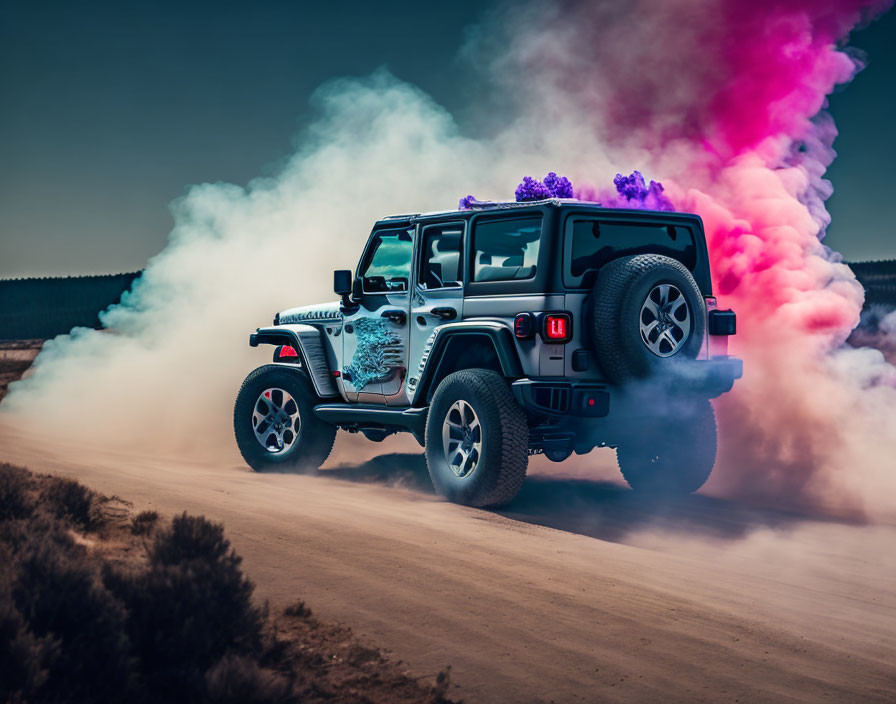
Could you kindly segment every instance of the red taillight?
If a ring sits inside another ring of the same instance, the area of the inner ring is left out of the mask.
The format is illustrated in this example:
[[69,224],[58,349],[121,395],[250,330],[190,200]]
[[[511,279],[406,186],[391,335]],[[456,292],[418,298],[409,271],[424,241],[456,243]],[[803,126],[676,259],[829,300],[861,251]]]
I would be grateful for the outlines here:
[[569,314],[563,313],[558,314],[549,314],[545,315],[543,323],[543,335],[546,341],[555,342],[568,342],[571,337],[571,319]]
[[285,345],[280,348],[278,357],[282,358],[291,357],[298,357],[297,351],[291,346]]

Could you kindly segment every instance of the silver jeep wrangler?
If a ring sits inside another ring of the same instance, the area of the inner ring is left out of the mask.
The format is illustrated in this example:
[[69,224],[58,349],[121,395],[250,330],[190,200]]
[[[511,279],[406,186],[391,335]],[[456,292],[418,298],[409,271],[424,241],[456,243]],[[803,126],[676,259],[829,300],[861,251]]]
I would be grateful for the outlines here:
[[235,436],[242,455],[255,471],[282,465],[316,470],[328,458],[338,428],[378,441],[395,432],[411,432],[424,449],[435,489],[451,500],[474,506],[498,506],[510,502],[522,487],[530,454],[539,453],[556,462],[601,446],[615,447],[621,472],[633,489],[646,492],[689,493],[698,490],[710,475],[716,456],[716,422],[709,399],[728,391],[742,372],[742,361],[727,355],[727,336],[735,333],[735,313],[716,309],[702,222],[694,214],[614,209],[574,200],[553,199],[529,203],[492,203],[467,210],[387,217],[375,224],[356,271],[336,270],[333,285],[340,302],[289,309],[277,314],[272,325],[250,334],[250,345],[275,345],[274,362],[252,371],[241,387],[234,408]]

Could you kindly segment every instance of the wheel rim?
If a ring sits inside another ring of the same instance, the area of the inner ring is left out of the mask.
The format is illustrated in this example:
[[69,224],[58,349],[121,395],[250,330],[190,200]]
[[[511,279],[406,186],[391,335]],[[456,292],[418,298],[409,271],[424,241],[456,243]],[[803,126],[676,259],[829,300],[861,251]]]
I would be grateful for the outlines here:
[[657,357],[668,357],[677,353],[688,339],[691,329],[691,312],[684,295],[676,285],[666,283],[657,285],[650,291],[641,308],[640,315],[640,329],[642,340],[647,348]]
[[443,448],[446,461],[454,474],[461,478],[466,478],[473,474],[478,466],[481,454],[482,438],[482,430],[478,417],[470,404],[462,400],[458,400],[450,407],[443,423]]
[[294,444],[301,428],[301,420],[296,400],[286,391],[280,388],[268,388],[260,393],[253,407],[252,418],[252,426],[257,440],[270,454],[281,454],[289,450]]

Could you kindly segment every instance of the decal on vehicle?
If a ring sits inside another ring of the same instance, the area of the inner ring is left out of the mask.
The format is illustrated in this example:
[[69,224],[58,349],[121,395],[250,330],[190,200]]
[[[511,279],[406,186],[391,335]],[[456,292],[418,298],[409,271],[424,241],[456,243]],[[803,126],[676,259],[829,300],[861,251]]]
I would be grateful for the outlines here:
[[403,345],[402,340],[395,331],[391,329],[391,323],[385,319],[368,318],[357,321],[354,326],[357,338],[357,346],[350,364],[343,369],[343,373],[359,391],[368,384],[387,375],[391,370],[401,366],[403,362]]
[[279,324],[287,324],[306,323],[314,321],[330,321],[339,319],[341,316],[340,311],[328,307],[327,308],[309,309],[292,312],[285,312],[280,314],[279,319]]

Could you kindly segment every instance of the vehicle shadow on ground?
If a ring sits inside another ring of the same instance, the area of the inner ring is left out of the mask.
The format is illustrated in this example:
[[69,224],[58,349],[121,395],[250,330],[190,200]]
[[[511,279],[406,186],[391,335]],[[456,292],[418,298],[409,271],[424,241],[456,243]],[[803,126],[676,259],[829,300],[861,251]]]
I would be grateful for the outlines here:
[[[516,499],[507,507],[490,513],[520,521],[610,541],[622,541],[626,535],[651,529],[723,539],[738,539],[761,527],[787,529],[813,517],[780,510],[753,507],[729,500],[697,495],[665,500],[648,500],[620,484],[585,479],[530,475]],[[355,482],[381,484],[435,494],[422,454],[388,454],[357,465],[344,464],[320,474],[336,479]]]

